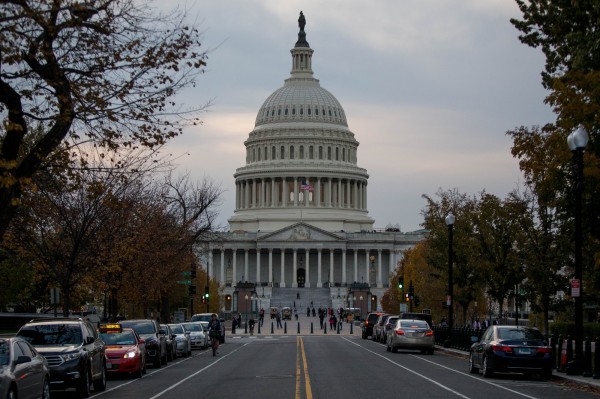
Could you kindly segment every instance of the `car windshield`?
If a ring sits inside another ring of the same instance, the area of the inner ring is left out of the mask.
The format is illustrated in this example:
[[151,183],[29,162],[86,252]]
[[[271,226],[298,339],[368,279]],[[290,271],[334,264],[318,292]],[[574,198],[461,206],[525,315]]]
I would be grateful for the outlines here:
[[0,340],[0,365],[7,365],[9,364],[10,354],[10,346],[8,342],[4,340]]
[[156,333],[154,324],[151,322],[147,321],[131,322],[126,321],[122,321],[121,324],[123,327],[127,327],[132,328],[139,334],[154,334]]
[[401,320],[400,323],[400,327],[405,328],[429,328],[428,324],[424,321],[418,320]]
[[182,326],[180,325],[170,325],[171,330],[173,334],[184,334],[184,331]]
[[206,314],[202,315],[193,315],[191,319],[192,322],[201,321],[210,321],[212,316],[211,314]]
[[101,339],[105,342],[106,345],[133,345],[137,342],[133,332],[129,331],[128,332],[114,333],[101,333],[100,335]]
[[204,331],[208,331],[209,326],[209,322],[200,322],[201,325]]
[[498,330],[498,338],[505,340],[517,340],[528,339],[543,340],[543,336],[541,334],[538,330],[530,329],[503,328]]
[[195,332],[202,331],[202,326],[199,324],[191,323],[187,323],[183,325],[186,330],[189,331]]
[[34,346],[51,345],[81,345],[83,340],[81,328],[78,324],[44,324],[40,325],[24,326],[17,334]]

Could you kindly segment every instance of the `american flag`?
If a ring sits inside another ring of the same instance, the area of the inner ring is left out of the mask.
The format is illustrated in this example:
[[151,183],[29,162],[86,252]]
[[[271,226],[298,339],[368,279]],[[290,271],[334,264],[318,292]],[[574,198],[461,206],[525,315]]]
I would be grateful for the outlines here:
[[302,189],[300,190],[306,190],[313,191],[314,189],[313,185],[307,184],[305,180],[302,180],[300,188]]

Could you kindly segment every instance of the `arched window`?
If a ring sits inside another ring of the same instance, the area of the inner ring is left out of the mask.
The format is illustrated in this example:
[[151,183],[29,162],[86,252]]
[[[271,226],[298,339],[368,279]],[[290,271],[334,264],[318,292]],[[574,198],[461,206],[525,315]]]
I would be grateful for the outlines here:
[[313,151],[313,146],[311,146],[313,145],[309,146],[309,159],[313,159],[314,156]]
[[307,108],[308,115],[311,115],[311,108],[309,108],[311,107]]
[[299,148],[299,159],[304,159],[304,147],[302,144]]
[[330,108],[328,111],[330,118],[332,115],[332,113]]
[[271,153],[271,159],[274,160],[276,159],[276,147],[274,146],[272,146]]
[[344,161],[345,163],[346,159],[346,150],[344,147],[342,150],[342,161]]
[[261,161],[261,149],[260,146],[257,150],[257,161]]
[[281,115],[281,108],[278,108],[278,115]]
[[321,161],[323,158],[323,148],[324,147],[320,146],[318,148],[318,157]]
[[268,160],[268,147],[264,147],[264,159],[267,160]]
[[290,159],[294,159],[295,157],[294,150],[294,146],[292,146],[294,145],[290,146]]
[[285,115],[288,115],[288,111],[289,111],[287,107],[286,107],[285,111]]
[[256,150],[254,147],[252,150],[252,162],[254,162],[256,158]]
[[295,113],[295,108],[296,107],[292,108],[292,115],[295,115],[296,111]]
[[280,151],[280,159],[285,159],[285,147],[283,146],[281,146]]
[[274,107],[271,112],[271,116],[274,116],[275,112],[275,111]]
[[318,108],[315,108],[315,115],[317,115],[318,117],[319,113]]
[[336,147],[335,150],[335,160],[338,161],[339,161],[339,147]]
[[327,158],[328,160],[332,160],[332,149],[329,145],[329,147],[327,147]]
[[303,115],[303,107],[301,107],[300,110],[300,115]]

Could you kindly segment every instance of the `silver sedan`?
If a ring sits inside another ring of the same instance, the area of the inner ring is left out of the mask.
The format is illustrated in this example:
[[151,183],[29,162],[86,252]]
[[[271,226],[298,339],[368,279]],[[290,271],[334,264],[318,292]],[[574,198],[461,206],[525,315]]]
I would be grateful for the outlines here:
[[433,332],[426,321],[420,320],[402,319],[398,319],[394,327],[388,332],[386,345],[388,350],[395,353],[400,349],[412,349],[419,350],[423,353],[434,354],[434,336]]
[[190,333],[184,329],[183,324],[168,324],[172,332],[175,336],[175,340],[177,344],[177,354],[186,357],[191,355],[192,346],[191,343]]
[[9,399],[16,398],[22,399],[37,398],[46,399],[50,397],[50,377],[48,365],[46,359],[40,354],[26,341],[17,337],[11,338],[0,338],[0,397]]

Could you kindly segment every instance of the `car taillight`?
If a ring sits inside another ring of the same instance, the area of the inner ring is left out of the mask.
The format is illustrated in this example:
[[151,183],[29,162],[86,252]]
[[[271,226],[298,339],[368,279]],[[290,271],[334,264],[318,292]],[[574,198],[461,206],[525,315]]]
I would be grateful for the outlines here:
[[551,348],[549,347],[540,347],[536,349],[537,351],[537,353],[551,353]]
[[399,335],[403,335],[406,333],[402,330],[396,330],[396,334]]
[[425,336],[433,336],[433,331],[429,330],[430,331],[425,332]]
[[504,345],[492,345],[491,348],[492,351],[499,351],[507,353],[512,353],[513,351],[512,347]]

